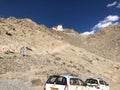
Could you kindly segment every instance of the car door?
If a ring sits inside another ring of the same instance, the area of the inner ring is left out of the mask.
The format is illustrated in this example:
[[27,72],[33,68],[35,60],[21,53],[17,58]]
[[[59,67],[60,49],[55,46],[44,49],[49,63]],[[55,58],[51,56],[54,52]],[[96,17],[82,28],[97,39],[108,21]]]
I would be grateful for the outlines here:
[[101,90],[109,90],[109,87],[107,83],[103,80],[99,80],[100,86],[101,86]]
[[77,78],[70,78],[70,81],[69,90],[84,90],[85,87],[81,85],[83,84],[82,80],[81,80]]
[[86,85],[87,90],[97,90],[96,86],[98,85],[98,81],[94,79],[87,79],[85,82],[87,86]]

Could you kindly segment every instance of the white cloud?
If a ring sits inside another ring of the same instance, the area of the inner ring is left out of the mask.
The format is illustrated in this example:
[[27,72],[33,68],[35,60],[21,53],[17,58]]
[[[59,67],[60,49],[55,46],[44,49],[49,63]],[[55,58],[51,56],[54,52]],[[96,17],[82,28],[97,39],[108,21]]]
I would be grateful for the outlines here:
[[96,32],[98,30],[106,27],[110,25],[112,25],[119,24],[118,19],[119,21],[120,17],[116,15],[111,15],[107,16],[104,20],[101,21],[92,28],[92,31]]
[[120,3],[118,3],[118,6],[117,4],[116,8],[120,8]]
[[120,17],[116,15],[110,15],[106,17],[104,21],[115,21],[119,20]]
[[99,22],[99,23],[94,26],[92,30],[99,29],[103,28],[116,23],[120,18],[119,16],[115,15],[110,15],[108,16],[103,20]]
[[99,30],[106,27],[110,25],[114,25],[119,24],[120,17],[116,15],[110,15],[108,16],[103,20],[99,22],[99,23],[94,26],[90,32],[84,32],[80,35],[93,34]]
[[97,27],[98,29],[106,27],[112,24],[112,22],[106,22],[102,21],[100,22],[96,25],[95,26],[93,29],[95,30]]
[[120,9],[120,2],[116,1],[114,1],[114,2],[106,5],[106,7],[113,7],[114,6],[116,8]]
[[88,32],[90,31],[86,31],[86,32],[81,33],[81,35],[87,35],[94,34],[94,32],[92,31]]
[[114,3],[107,4],[107,7],[112,7],[116,5],[117,3],[117,1],[112,2]]

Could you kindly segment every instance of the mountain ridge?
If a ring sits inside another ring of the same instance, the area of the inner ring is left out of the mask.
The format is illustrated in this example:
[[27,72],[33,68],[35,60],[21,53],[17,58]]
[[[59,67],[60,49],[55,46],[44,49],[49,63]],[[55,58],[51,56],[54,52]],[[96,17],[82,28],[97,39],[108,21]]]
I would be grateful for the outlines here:
[[[120,79],[119,74],[120,76],[120,44],[119,46],[120,42],[119,40],[120,36],[120,25],[111,26],[107,27],[104,29],[99,31],[93,35],[83,36],[78,33],[74,30],[70,29],[66,29],[63,31],[59,31],[53,30],[50,28],[48,28],[44,25],[40,25],[27,18],[23,19],[18,19],[14,17],[11,17],[6,19],[4,18],[0,18],[0,63],[0,79],[20,79],[31,84],[33,86],[34,90],[40,90],[49,75],[59,73],[71,73],[76,74],[81,78],[84,80],[89,77],[100,77],[108,81],[112,89],[117,90],[119,90]],[[20,51],[21,47],[24,47],[25,51],[24,50],[24,55],[20,53]]]

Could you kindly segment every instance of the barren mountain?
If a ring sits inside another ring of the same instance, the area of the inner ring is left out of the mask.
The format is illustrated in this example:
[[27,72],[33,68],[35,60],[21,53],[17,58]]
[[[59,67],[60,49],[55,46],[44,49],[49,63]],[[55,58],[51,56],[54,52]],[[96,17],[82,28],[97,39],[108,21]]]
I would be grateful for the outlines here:
[[[28,83],[32,86],[34,90],[42,90],[43,88],[44,83],[49,75],[53,74],[66,73],[70,73],[78,75],[81,79],[85,80],[86,78],[93,77],[99,77],[104,79],[110,84],[111,90],[119,90],[120,86],[120,76],[119,78],[120,72],[120,25],[112,26],[110,26],[104,29],[99,31],[95,34],[93,35],[83,36],[74,31],[75,30],[66,29],[63,31],[56,31],[49,28],[43,25],[39,25],[31,20],[26,18],[27,19],[17,19],[13,17],[11,17],[6,19],[4,18],[0,18],[0,79],[3,80],[19,79],[24,81]],[[24,47],[25,51],[23,56],[20,52],[21,47]]]
[[92,53],[96,53],[96,54],[108,59],[113,60],[119,61],[120,63],[120,25],[116,25],[114,26],[110,26],[103,29],[99,31],[95,34],[91,36],[87,37],[85,41],[86,41],[86,45],[87,43],[90,48],[89,49],[89,51],[91,51]]

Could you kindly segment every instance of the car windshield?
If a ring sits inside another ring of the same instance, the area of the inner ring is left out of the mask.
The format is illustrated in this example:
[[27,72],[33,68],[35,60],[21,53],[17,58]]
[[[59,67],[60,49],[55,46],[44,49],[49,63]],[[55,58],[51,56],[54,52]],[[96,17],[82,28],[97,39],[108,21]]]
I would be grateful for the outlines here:
[[65,77],[61,76],[50,76],[46,83],[54,84],[63,85],[67,85],[67,81]]
[[108,85],[105,81],[101,80],[100,81],[99,80],[100,84],[104,85]]

